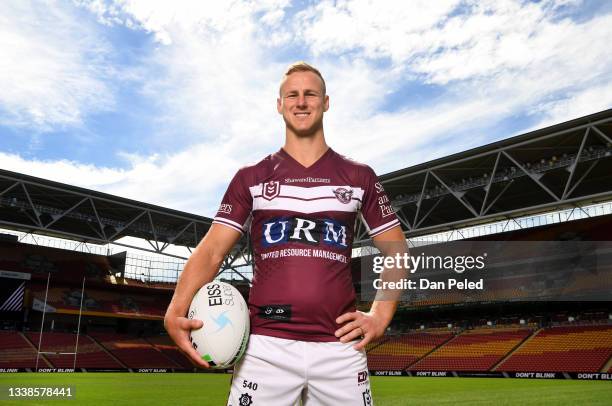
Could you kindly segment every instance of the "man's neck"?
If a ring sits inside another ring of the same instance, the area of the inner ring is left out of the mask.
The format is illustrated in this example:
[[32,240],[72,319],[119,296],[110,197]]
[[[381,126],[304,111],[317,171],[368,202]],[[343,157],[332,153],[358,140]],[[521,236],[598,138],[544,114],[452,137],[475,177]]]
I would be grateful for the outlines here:
[[288,132],[286,135],[286,141],[283,148],[289,155],[303,166],[305,167],[309,167],[325,154],[329,148],[325,141],[325,139],[322,131],[311,136],[305,137],[300,137]]

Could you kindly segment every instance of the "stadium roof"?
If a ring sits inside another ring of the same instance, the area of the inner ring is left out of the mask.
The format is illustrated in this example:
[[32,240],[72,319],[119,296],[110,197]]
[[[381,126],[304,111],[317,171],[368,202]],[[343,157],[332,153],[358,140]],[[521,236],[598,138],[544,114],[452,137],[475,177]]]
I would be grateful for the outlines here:
[[151,245],[152,251],[162,253],[170,243],[194,248],[210,227],[212,220],[209,218],[132,200],[65,184],[0,169],[0,227],[62,238],[102,244],[114,242],[126,236],[144,239]]
[[[601,112],[506,139],[466,151],[383,175],[381,180],[402,223],[408,237],[432,233],[520,216],[612,199],[612,108]],[[364,234],[361,229],[357,239],[363,238]]]

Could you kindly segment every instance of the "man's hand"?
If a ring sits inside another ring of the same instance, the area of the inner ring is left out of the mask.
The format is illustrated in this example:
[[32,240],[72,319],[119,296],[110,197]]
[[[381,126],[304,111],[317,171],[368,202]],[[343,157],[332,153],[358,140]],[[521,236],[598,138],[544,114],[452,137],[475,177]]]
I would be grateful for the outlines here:
[[166,314],[164,321],[165,327],[169,335],[183,353],[187,355],[190,360],[197,366],[203,368],[210,368],[209,364],[201,358],[201,357],[193,347],[189,339],[190,330],[201,328],[204,323],[200,320],[191,320],[184,317],[179,317]]
[[367,344],[376,339],[383,336],[386,329],[389,323],[388,317],[382,316],[372,312],[365,313],[360,311],[356,311],[343,314],[336,319],[337,324],[347,323],[335,332],[335,336],[340,338],[341,343],[346,343],[361,337],[361,340],[352,347],[359,351],[365,348]]

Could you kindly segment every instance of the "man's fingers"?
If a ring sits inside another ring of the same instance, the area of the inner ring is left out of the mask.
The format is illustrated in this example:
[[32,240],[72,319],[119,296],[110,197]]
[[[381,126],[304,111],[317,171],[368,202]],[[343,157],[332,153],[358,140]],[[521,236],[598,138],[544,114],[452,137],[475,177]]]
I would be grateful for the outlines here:
[[189,341],[185,339],[180,341],[181,342],[176,344],[179,345],[179,349],[190,358],[191,362],[201,367],[206,368],[210,367],[208,363],[201,358],[201,357],[193,347]]
[[190,359],[193,364],[202,368],[210,368],[209,364],[201,358],[201,357],[193,347],[189,339],[189,332],[192,330],[201,328],[203,325],[203,321],[195,319],[191,320],[184,317],[178,317],[174,328],[167,328],[170,335],[181,351]]
[[341,343],[346,343],[355,339],[359,337],[363,334],[363,330],[359,327],[357,327],[345,334],[340,338]]
[[340,324],[344,323],[348,321],[357,319],[357,318],[359,314],[356,312],[348,312],[350,313],[346,313],[340,316],[336,319],[336,323]]
[[363,350],[366,346],[371,340],[371,336],[367,334],[365,334],[362,340],[361,340],[356,344],[352,347],[356,350],[359,351]]
[[201,328],[203,326],[203,322],[201,320],[195,319],[180,318],[178,324],[179,328],[183,330],[192,330]]
[[188,354],[192,361],[194,363],[198,366],[204,368],[210,368],[210,365],[205,361],[202,358],[195,350],[192,347]]
[[349,323],[348,323],[336,331],[335,334],[336,337],[341,337],[353,330],[359,328],[359,327],[356,322],[357,321],[353,321]]

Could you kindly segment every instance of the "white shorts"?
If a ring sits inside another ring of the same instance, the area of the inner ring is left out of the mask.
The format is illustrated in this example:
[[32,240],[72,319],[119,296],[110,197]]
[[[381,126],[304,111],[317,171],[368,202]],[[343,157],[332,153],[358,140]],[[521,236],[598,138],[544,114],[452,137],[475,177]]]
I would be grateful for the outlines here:
[[315,406],[373,406],[365,352],[352,349],[355,342],[344,344],[340,342],[309,342],[283,339],[259,335],[251,335],[244,357],[236,367],[233,375],[230,394],[227,406],[290,406],[294,405]]

